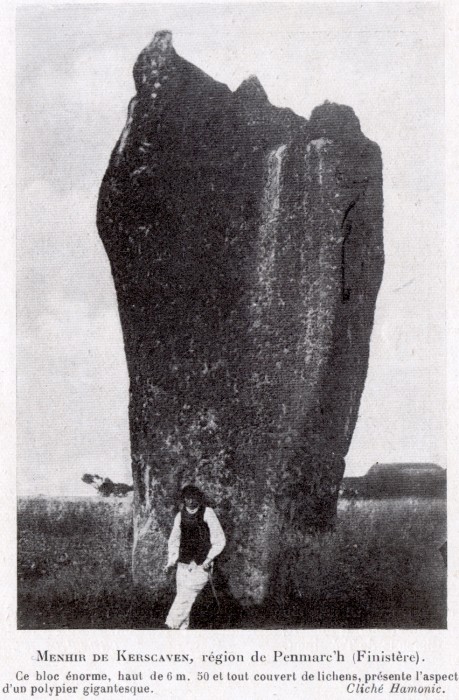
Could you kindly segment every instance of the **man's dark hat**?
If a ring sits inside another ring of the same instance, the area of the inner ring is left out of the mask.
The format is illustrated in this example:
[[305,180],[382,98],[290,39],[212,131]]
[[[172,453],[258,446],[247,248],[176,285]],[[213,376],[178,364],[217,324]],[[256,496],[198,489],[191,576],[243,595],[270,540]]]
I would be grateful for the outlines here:
[[204,495],[201,490],[197,487],[193,485],[186,485],[181,492],[181,500],[185,500],[187,498],[194,498],[201,504],[204,500]]

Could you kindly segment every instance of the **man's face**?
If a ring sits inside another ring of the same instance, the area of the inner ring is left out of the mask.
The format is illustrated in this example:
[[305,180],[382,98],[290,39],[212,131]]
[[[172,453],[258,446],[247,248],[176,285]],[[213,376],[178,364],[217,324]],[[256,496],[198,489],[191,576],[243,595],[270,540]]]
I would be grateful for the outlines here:
[[186,497],[185,498],[185,505],[188,510],[194,510],[199,506],[199,502],[197,498],[194,496],[188,496]]

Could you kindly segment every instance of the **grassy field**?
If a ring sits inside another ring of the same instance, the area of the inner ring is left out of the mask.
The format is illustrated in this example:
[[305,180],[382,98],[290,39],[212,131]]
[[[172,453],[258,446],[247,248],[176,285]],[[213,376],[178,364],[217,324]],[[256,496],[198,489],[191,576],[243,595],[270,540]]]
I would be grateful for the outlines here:
[[[277,609],[271,602],[268,610],[243,611],[222,592],[219,610],[210,592],[205,589],[193,612],[192,626],[208,628],[211,619],[213,627],[255,628],[446,628],[446,568],[438,549],[446,538],[446,504],[443,499],[406,499],[340,501],[336,531],[305,540],[298,557],[297,578],[290,581],[291,605]],[[173,596],[173,588],[159,601],[151,600],[146,592],[135,590],[131,579],[130,562],[132,531],[130,501],[122,499],[70,500],[37,498],[20,500],[18,504],[18,629],[105,628],[152,629],[160,627]]]

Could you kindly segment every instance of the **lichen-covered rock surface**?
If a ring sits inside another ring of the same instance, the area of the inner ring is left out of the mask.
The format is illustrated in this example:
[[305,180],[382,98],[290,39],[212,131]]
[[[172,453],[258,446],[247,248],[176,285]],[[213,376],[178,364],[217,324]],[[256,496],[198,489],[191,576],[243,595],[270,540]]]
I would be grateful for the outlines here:
[[169,32],[159,32],[139,56],[133,71],[137,93],[129,105],[127,123],[114,150],[100,190],[97,225],[110,261],[116,289],[130,379],[130,425],[135,496],[135,534],[133,564],[137,581],[160,593],[166,582],[162,570],[178,489],[190,481],[203,487],[224,525],[229,541],[220,565],[232,596],[249,605],[291,593],[291,583],[302,579],[296,568],[296,553],[307,533],[333,525],[339,487],[365,381],[376,298],[383,270],[382,221],[382,166],[379,148],[362,134],[358,120],[351,108],[327,103],[315,109],[309,120],[271,105],[257,78],[249,78],[234,92],[176,54]]

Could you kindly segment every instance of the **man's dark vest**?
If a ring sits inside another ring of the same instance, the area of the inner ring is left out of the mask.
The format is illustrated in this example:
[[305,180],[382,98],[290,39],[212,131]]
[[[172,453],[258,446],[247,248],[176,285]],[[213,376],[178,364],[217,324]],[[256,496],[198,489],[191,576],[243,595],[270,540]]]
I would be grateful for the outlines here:
[[184,507],[181,513],[181,532],[179,556],[179,562],[187,564],[194,560],[199,566],[205,561],[211,546],[209,529],[207,524],[204,520],[205,507],[201,505],[196,513],[190,514]]

